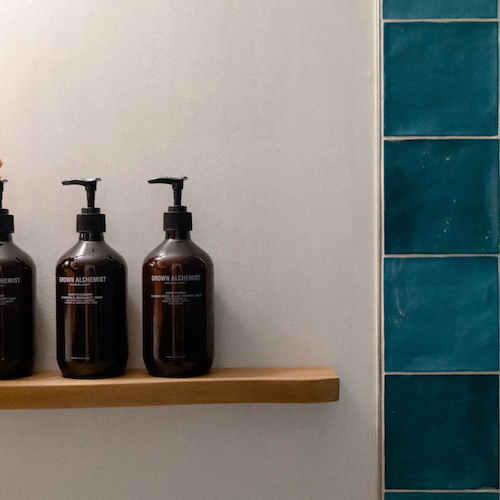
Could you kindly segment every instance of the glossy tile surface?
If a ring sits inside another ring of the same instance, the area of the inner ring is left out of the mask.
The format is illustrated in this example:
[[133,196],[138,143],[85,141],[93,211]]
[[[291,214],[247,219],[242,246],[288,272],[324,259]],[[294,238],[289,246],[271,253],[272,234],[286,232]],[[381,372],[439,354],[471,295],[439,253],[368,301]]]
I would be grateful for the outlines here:
[[497,14],[497,0],[389,0],[384,0],[383,5],[383,14],[385,19],[418,19],[441,18],[495,18]]
[[386,258],[384,265],[384,312],[385,368],[386,372],[491,371],[497,371],[499,367],[499,316],[498,268],[497,259],[493,257],[461,257],[453,258]]
[[498,488],[498,407],[498,375],[445,375],[441,376],[411,375],[387,375],[385,382],[385,489],[455,489]]
[[459,139],[455,140],[423,140],[385,141],[384,152],[385,230],[385,251],[389,254],[432,253],[441,254],[462,253],[466,254],[487,253],[499,253],[499,148],[497,139]]
[[396,23],[385,23],[384,30],[384,116],[386,136],[485,136],[498,134],[498,51],[497,22],[464,22],[442,23],[421,22],[415,23]]
[[455,492],[451,493],[406,492],[403,493],[389,492],[385,494],[384,500],[499,500],[499,494],[490,492],[466,493]]

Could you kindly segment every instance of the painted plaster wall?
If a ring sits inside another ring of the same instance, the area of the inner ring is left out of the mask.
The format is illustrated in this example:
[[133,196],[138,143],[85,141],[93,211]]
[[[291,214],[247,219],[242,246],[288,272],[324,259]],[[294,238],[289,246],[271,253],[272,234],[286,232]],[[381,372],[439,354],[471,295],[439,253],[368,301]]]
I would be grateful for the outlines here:
[[83,204],[83,192],[61,186],[60,181],[72,176],[101,176],[97,202],[107,216],[107,241],[127,259],[129,270],[130,367],[141,367],[140,267],[145,254],[162,240],[162,214],[170,200],[165,189],[146,184],[147,178],[160,175],[188,175],[185,200],[194,215],[193,239],[212,255],[216,268],[217,366],[326,364],[333,366],[342,379],[340,403],[309,406],[249,405],[48,411],[0,412],[0,482],[3,498],[44,500],[102,498],[311,499],[362,500],[376,496],[376,229],[375,196],[376,146],[376,30],[374,1],[326,2],[318,0],[257,0],[253,2],[184,0],[72,0],[5,0],[0,3],[0,156],[5,164],[1,172],[9,181],[4,201],[16,218],[16,242],[33,256],[38,266],[37,368],[55,368],[54,270],[58,257],[76,241],[75,215]]

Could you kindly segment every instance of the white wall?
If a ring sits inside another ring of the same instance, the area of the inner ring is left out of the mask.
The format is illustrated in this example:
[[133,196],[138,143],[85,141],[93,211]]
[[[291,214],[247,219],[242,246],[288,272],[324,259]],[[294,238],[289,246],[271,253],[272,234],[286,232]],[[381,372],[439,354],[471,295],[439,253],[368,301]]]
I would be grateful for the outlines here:
[[313,0],[71,0],[1,0],[0,5],[0,156],[4,162],[1,174],[9,180],[4,201],[16,218],[15,241],[35,258],[38,268],[38,369],[56,368],[55,351],[54,270],[58,257],[76,241],[75,215],[84,203],[83,189],[61,186],[60,181],[72,176],[101,176],[97,201],[107,216],[107,241],[125,257],[129,266],[130,367],[141,367],[140,271],[143,257],[162,240],[162,214],[171,198],[166,188],[145,183],[153,175],[188,175],[184,199],[194,215],[193,239],[212,255],[216,266],[216,365],[221,366],[291,365],[331,365],[341,377],[341,401],[330,405],[246,405],[0,412],[0,489],[5,500],[204,498],[208,500],[301,499],[372,500],[376,493],[375,228],[375,2],[366,0],[335,1]]

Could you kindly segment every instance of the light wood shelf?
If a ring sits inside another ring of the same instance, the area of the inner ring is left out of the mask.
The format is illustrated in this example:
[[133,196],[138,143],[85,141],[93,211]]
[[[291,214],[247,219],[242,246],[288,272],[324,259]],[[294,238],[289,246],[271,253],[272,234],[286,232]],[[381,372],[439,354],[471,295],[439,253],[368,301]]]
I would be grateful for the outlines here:
[[209,374],[202,377],[186,378],[161,378],[149,376],[146,370],[131,370],[121,377],[95,380],[79,380],[63,378],[58,371],[43,371],[23,379],[0,381],[0,409],[37,409],[115,407],[169,405],[230,403],[320,403],[337,401],[339,397],[339,379],[330,367],[287,367],[281,368],[265,367],[263,368],[214,368]]

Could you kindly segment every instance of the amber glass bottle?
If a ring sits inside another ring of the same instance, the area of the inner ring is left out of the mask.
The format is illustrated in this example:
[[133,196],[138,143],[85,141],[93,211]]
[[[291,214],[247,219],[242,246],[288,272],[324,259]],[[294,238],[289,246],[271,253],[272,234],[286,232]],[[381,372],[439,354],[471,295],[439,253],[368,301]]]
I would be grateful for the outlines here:
[[7,209],[2,208],[2,201],[4,184],[7,180],[0,180],[0,379],[8,379],[24,377],[32,374],[34,363],[33,343],[34,339],[34,299],[35,265],[32,259],[23,251],[13,243],[11,235],[14,231],[14,220]]
[[189,239],[192,226],[192,216],[181,203],[181,194],[185,178],[156,178],[148,182],[172,184],[174,191],[174,204],[164,216],[165,240],[146,257],[143,267],[143,353],[146,366],[151,375],[170,377],[186,377],[207,374],[212,366],[214,351],[214,323],[213,300],[214,277],[213,264],[210,256]]
[[72,378],[102,378],[118,376],[124,373],[128,355],[126,308],[126,266],[123,258],[104,241],[105,217],[95,205],[95,192],[98,179],[78,179],[63,181],[64,186],[75,184],[84,186],[87,191],[88,205],[77,217],[77,230],[80,234],[78,243],[62,256],[56,270],[57,330],[57,360],[63,375]]

